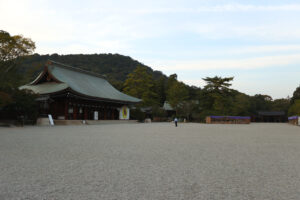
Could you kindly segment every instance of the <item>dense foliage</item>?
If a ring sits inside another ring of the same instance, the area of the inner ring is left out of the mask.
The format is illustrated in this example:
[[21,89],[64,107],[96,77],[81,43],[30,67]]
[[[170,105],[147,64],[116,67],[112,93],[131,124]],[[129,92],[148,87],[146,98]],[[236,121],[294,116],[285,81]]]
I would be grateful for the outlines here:
[[[229,115],[250,116],[254,116],[258,114],[258,111],[283,111],[287,114],[290,104],[290,98],[273,100],[270,96],[259,94],[252,96],[250,96],[230,88],[233,77],[207,77],[203,79],[207,82],[203,89],[193,86],[192,88],[177,80],[177,75],[173,74],[163,81],[151,79],[150,74],[144,69],[142,74],[140,71],[143,68],[139,68],[130,74],[124,85],[124,92],[137,97],[142,98],[144,102],[149,102],[143,105],[156,107],[153,110],[153,116],[161,117],[161,110],[157,110],[156,106],[159,101],[157,101],[157,96],[165,97],[164,99],[169,102],[174,109],[176,115],[190,120],[203,121],[207,115]],[[142,95],[150,93],[152,95]]]
[[18,71],[18,65],[21,61],[20,57],[27,55],[32,53],[35,48],[35,44],[31,40],[20,35],[11,36],[8,32],[2,31],[0,29],[0,119],[4,119],[28,121],[28,120],[33,121],[36,119],[38,110],[35,100],[37,96],[27,91],[21,91],[17,89],[20,84],[21,77],[22,77]]
[[16,59],[18,58],[32,53],[35,48],[35,43],[28,38],[24,38],[23,36],[19,35],[12,36],[7,32],[0,30],[0,89],[2,89],[6,87],[13,87],[19,83],[20,77],[18,73],[16,73],[16,66],[20,63],[21,59]]
[[[173,74],[168,77],[158,71],[154,71],[150,68],[135,60],[129,57],[116,54],[70,55],[59,55],[55,54],[49,55],[43,55],[34,54],[34,55],[25,57],[21,65],[18,66],[18,70],[26,74],[22,80],[23,83],[31,81],[42,69],[48,59],[53,60],[105,75],[109,81],[118,89],[128,94],[142,99],[144,103],[136,106],[139,108],[152,106],[152,117],[158,116],[159,117],[166,116],[160,108],[166,100],[169,102],[175,110],[177,116],[186,118],[192,120],[202,121],[208,115],[227,115],[256,116],[258,111],[285,111],[287,114],[290,104],[290,98],[273,100],[269,95],[259,94],[250,96],[230,88],[231,84],[234,79],[233,77],[207,77],[202,79],[208,83],[202,88],[193,86],[189,86],[177,80],[177,75]],[[296,99],[300,97],[300,88],[297,88],[292,99]],[[145,116],[139,111],[132,112],[141,118]]]
[[[5,95],[9,94],[8,98],[10,99],[4,103],[5,106],[2,106],[0,112],[0,119],[13,120],[17,122],[18,123],[23,123],[21,124],[27,123],[34,124],[38,116],[38,105],[36,101],[37,95],[31,93],[31,91],[21,90],[15,89],[5,90]],[[1,102],[0,101],[0,106],[1,106]]]
[[26,74],[21,82],[25,83],[29,82],[41,72],[45,64],[49,60],[51,60],[89,71],[101,74],[105,76],[117,89],[121,90],[124,82],[127,78],[128,74],[132,72],[139,66],[145,67],[146,69],[151,75],[156,80],[162,77],[166,77],[159,71],[154,71],[150,68],[139,62],[127,56],[116,54],[93,54],[61,55],[55,54],[49,55],[45,55],[33,54],[35,55],[27,56],[22,58],[22,63],[18,67],[19,71],[24,74]]
[[293,94],[293,97],[291,99],[291,104],[288,111],[288,115],[291,116],[296,115],[300,116],[300,86],[298,87],[297,87]]
[[237,91],[230,88],[234,77],[207,77],[202,79],[207,82],[203,88],[187,85],[177,79],[177,75],[173,74],[168,77],[159,71],[154,71],[149,67],[127,56],[117,54],[61,55],[56,54],[48,55],[31,54],[35,48],[35,44],[30,39],[19,36],[10,36],[6,31],[0,31],[0,68],[2,77],[0,87],[0,110],[17,114],[13,117],[20,116],[31,119],[30,112],[34,117],[37,113],[33,95],[24,91],[20,92],[16,88],[22,84],[32,81],[43,68],[45,64],[48,60],[52,60],[97,73],[99,73],[107,77],[108,81],[119,90],[143,100],[140,105],[136,105],[136,109],[130,113],[138,119],[142,119],[149,116],[163,118],[167,116],[167,112],[161,108],[166,100],[174,108],[175,112],[173,115],[191,120],[202,121],[208,115],[229,115],[252,116],[257,115],[258,111],[283,111],[290,115],[299,114],[300,86],[295,91],[292,98],[280,99],[273,100],[270,96],[263,94],[259,94],[252,96]]
[[133,71],[134,72],[129,74],[127,80],[125,81],[123,91],[128,94],[135,97],[142,99],[142,105],[145,106],[159,105],[158,98],[158,94],[156,94],[155,89],[155,85],[153,77],[148,73],[146,68],[141,66],[139,66]]

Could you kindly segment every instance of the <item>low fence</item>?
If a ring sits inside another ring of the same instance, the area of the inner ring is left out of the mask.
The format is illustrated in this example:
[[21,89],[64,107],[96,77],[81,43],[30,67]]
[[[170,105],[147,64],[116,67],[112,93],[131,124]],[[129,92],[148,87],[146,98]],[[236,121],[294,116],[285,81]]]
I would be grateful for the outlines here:
[[288,120],[289,124],[298,125],[300,125],[299,122],[299,116],[292,116],[288,118]]
[[207,116],[206,119],[206,123],[211,124],[250,124],[251,118],[252,117],[246,116]]

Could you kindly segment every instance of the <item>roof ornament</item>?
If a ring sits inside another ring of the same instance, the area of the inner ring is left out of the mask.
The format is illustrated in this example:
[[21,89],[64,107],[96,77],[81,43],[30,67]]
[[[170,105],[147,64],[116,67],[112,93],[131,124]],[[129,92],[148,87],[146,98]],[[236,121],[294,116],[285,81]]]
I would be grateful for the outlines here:
[[49,59],[46,63],[46,65],[51,65],[52,63],[51,59],[50,61]]

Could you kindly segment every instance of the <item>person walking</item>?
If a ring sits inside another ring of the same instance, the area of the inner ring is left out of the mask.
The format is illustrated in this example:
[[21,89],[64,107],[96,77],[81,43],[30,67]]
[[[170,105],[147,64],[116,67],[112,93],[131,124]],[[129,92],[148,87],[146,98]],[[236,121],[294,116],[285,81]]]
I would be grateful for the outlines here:
[[177,127],[178,119],[175,117],[174,121],[175,125],[175,127]]

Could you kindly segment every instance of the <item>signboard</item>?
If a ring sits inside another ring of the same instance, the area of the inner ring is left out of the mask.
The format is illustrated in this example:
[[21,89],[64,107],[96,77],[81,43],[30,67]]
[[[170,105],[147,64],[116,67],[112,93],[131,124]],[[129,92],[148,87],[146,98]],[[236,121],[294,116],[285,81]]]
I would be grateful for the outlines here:
[[48,114],[49,122],[52,127],[54,124],[54,122],[51,114]]
[[123,108],[122,106],[119,112],[119,119],[126,120],[128,120],[130,116],[130,111],[128,107],[127,106],[123,106]]
[[98,120],[98,111],[94,111],[94,120]]

